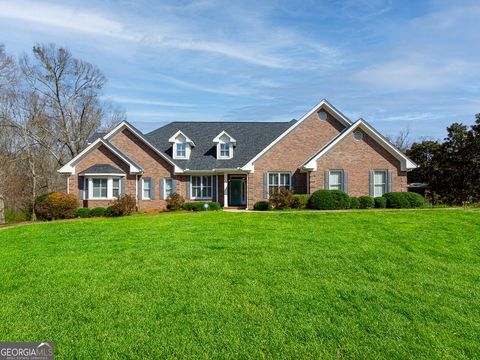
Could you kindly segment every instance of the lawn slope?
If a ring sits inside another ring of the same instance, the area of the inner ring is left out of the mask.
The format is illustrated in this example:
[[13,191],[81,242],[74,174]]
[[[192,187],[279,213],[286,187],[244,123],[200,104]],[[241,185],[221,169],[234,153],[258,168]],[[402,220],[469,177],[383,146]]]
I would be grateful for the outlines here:
[[370,211],[343,213],[221,213],[167,214],[40,224],[0,230],[0,341],[54,341],[58,358],[148,358],[157,357],[208,358],[307,358],[331,357],[350,358],[474,358],[480,355],[480,212],[455,210],[432,211]]

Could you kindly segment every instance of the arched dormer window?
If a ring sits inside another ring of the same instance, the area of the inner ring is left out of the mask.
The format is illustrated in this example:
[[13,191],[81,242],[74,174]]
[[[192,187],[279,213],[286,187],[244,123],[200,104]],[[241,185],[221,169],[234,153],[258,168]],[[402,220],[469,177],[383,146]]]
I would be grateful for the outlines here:
[[187,136],[181,131],[176,132],[169,140],[172,145],[172,151],[173,159],[189,159],[191,151],[191,148],[195,146],[194,142]]
[[217,149],[216,153],[217,155],[217,159],[232,159],[233,157],[233,149],[236,144],[236,140],[232,137],[227,133],[227,132],[223,131],[213,139],[213,141],[216,145]]

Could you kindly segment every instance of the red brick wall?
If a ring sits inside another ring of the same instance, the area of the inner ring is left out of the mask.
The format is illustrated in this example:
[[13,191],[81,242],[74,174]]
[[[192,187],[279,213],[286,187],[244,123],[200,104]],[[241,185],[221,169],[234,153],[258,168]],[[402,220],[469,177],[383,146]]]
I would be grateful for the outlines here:
[[407,173],[401,170],[401,166],[400,162],[376,142],[371,137],[364,133],[364,139],[359,141],[354,139],[353,133],[351,133],[326,154],[317,161],[317,171],[311,173],[310,180],[311,192],[324,188],[324,175],[326,170],[343,170],[348,172],[348,189],[349,195],[356,196],[369,195],[369,170],[392,170],[392,191],[407,191]]
[[345,127],[337,120],[329,114],[327,120],[323,121],[318,118],[317,111],[306,119],[279,142],[275,145],[254,163],[255,170],[253,174],[249,174],[248,179],[248,207],[252,209],[255,202],[263,200],[263,172],[283,171],[295,173],[296,181],[298,185],[299,189],[306,188],[306,176],[298,173],[298,168],[307,160],[342,131]]

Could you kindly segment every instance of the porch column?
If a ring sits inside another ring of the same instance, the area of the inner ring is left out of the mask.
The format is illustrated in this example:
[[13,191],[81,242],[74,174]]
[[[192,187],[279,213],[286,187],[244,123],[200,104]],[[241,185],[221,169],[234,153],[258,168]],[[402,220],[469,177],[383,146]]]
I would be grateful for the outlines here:
[[224,207],[228,207],[228,174],[225,173],[224,176]]

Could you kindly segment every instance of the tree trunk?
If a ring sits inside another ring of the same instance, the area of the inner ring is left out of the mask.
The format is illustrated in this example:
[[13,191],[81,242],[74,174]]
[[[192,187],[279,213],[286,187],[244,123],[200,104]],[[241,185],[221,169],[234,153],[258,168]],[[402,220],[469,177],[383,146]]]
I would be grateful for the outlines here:
[[4,199],[3,195],[0,195],[0,224],[4,224],[5,223],[4,206]]

